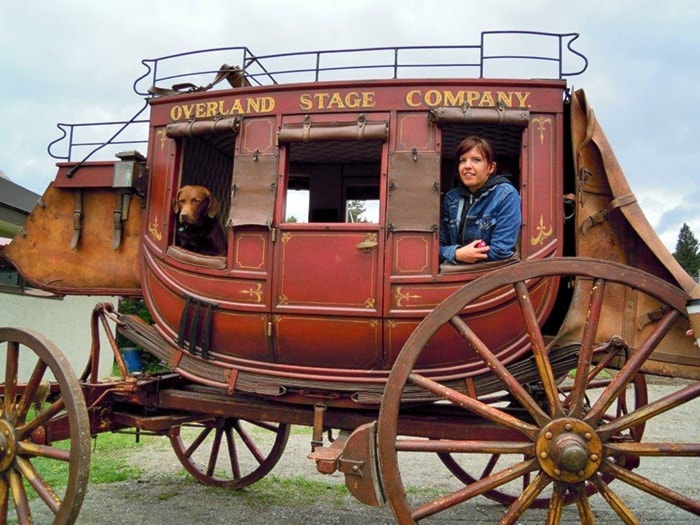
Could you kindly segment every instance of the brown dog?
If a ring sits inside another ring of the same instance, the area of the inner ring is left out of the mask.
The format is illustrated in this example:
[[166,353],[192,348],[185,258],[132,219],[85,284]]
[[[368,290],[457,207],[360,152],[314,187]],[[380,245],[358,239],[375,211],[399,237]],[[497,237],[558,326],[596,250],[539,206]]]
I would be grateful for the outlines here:
[[174,206],[174,212],[177,216],[176,245],[188,250],[205,255],[224,255],[226,251],[226,240],[224,230],[217,218],[220,208],[219,203],[206,187],[195,185],[187,185],[180,188]]

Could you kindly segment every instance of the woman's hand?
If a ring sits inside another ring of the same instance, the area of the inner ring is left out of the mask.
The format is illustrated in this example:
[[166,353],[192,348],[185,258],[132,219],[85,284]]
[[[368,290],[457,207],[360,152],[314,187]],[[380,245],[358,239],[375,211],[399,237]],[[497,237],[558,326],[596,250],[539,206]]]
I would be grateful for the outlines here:
[[[692,328],[691,330],[687,330],[686,334],[687,336],[695,338],[695,334]],[[694,342],[694,346],[698,346],[698,343],[697,338]]]
[[455,253],[455,260],[464,263],[473,263],[483,261],[487,259],[487,255],[489,248],[482,240],[476,240],[468,244],[457,249]]

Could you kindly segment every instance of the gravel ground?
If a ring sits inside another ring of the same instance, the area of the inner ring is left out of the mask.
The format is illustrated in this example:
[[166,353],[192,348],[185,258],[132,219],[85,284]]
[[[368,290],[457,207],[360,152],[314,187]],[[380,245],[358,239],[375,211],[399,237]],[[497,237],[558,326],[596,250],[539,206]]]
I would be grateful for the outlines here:
[[[310,448],[311,431],[307,428],[295,428],[282,457],[271,473],[261,482],[240,491],[231,491],[199,484],[185,473],[166,438],[145,438],[146,445],[133,451],[130,461],[145,470],[139,480],[105,485],[90,484],[78,522],[83,525],[230,524],[263,525],[378,525],[395,523],[388,509],[367,506],[357,501],[343,488],[335,487],[345,483],[342,474],[322,475],[316,471],[314,463],[306,458]],[[460,487],[459,483],[433,455],[412,454],[410,462],[401,466],[404,484],[411,494],[424,498],[435,491]],[[655,418],[647,427],[644,441],[697,441],[700,424],[700,405],[697,399],[660,418]],[[647,461],[636,471],[663,482],[695,500],[700,499],[700,490],[696,479],[700,464],[698,459],[682,458],[678,460]],[[642,523],[699,524],[700,519],[616,481],[613,487],[634,511]],[[504,509],[487,499],[478,497],[453,511],[441,513],[437,518],[420,521],[439,525],[462,523],[478,524],[497,523]],[[591,500],[598,524],[620,523],[616,516],[600,497],[596,496]],[[650,398],[654,399],[678,389],[682,381],[657,379],[650,383]],[[529,510],[518,523],[540,524],[545,522],[545,511]],[[576,508],[566,507],[561,523],[579,523]],[[304,488],[297,490],[304,480],[317,481],[311,495]],[[51,523],[51,517],[36,511],[35,523]]]

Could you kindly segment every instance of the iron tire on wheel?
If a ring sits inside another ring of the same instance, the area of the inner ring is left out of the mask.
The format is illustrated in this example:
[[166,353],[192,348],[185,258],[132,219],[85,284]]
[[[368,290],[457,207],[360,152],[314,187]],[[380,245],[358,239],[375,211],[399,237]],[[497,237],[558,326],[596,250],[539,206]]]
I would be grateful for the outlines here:
[[[593,491],[601,494],[606,504],[626,523],[637,523],[634,513],[608,484],[610,479],[642,490],[681,509],[700,515],[700,503],[632,471],[638,457],[653,456],[669,458],[698,457],[699,443],[640,443],[642,425],[670,410],[693,400],[700,394],[700,382],[692,383],[663,398],[633,409],[627,414],[609,415],[609,408],[638,377],[641,366],[670,330],[684,309],[687,296],[683,291],[644,272],[618,264],[589,259],[567,258],[523,262],[491,273],[458,290],[426,316],[406,342],[392,369],[385,388],[378,424],[378,455],[386,498],[398,522],[403,525],[413,524],[429,516],[446,511],[479,495],[497,492],[504,483],[532,476],[532,480],[514,498],[507,498],[508,508],[500,523],[513,523],[547,491],[550,491],[546,523],[559,524],[565,504],[574,501],[582,523],[595,523],[595,518],[588,499]],[[560,390],[526,284],[543,278],[575,277],[589,296],[574,384],[565,404],[561,402]],[[602,346],[596,337],[603,307],[606,287],[622,286],[650,297],[665,307],[663,317],[650,329],[597,399],[586,403],[593,353]],[[459,315],[466,307],[489,293],[507,288],[514,289],[537,370],[542,394],[538,402],[512,375],[496,354],[487,347]],[[438,330],[453,326],[487,364],[519,406],[520,412],[497,408],[463,393],[448,384],[421,374],[414,366]],[[490,474],[462,488],[423,503],[409,502],[400,473],[398,453],[409,454],[413,452],[507,455],[525,457],[508,468]],[[442,440],[400,436],[398,432],[403,392],[409,384],[450,403],[472,419],[477,416],[512,435],[512,441],[464,440]]]
[[[0,522],[5,523],[13,505],[20,524],[32,522],[28,491],[34,491],[54,516],[53,525],[73,524],[78,517],[87,487],[90,463],[90,428],[87,409],[79,382],[67,359],[49,340],[32,331],[13,328],[0,328],[0,357],[5,368],[0,423],[1,448],[0,461]],[[61,482],[65,489],[62,495],[44,479],[42,472],[61,464],[68,464],[68,478]],[[37,391],[43,389],[51,391],[48,402],[36,407],[32,407]],[[54,446],[59,439],[69,439],[69,448]],[[20,381],[21,370],[28,370],[28,379]]]

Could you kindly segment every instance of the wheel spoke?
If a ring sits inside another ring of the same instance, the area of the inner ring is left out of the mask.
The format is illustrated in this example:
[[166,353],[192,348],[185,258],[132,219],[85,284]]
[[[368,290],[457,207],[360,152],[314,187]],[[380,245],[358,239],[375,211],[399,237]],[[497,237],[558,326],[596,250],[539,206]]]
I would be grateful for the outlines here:
[[499,523],[505,525],[515,523],[520,516],[528,509],[535,499],[552,480],[541,471],[535,478],[523,491],[520,496],[508,509],[506,513]]
[[675,392],[665,396],[634,411],[618,418],[608,423],[601,425],[598,429],[599,434],[604,441],[626,429],[637,425],[696,398],[700,393],[700,382],[695,382]]
[[6,523],[7,519],[9,502],[9,489],[8,482],[3,475],[0,479],[0,523]]
[[39,457],[68,462],[70,461],[70,452],[69,450],[51,446],[32,443],[28,441],[21,441],[17,443],[17,453],[21,455],[33,457]]
[[546,525],[558,525],[560,524],[563,507],[565,503],[564,499],[566,488],[564,484],[555,482],[553,488],[552,496],[549,504]]
[[605,287],[605,282],[601,279],[595,279],[592,285],[591,294],[588,311],[587,321],[584,329],[576,371],[573,388],[568,401],[571,408],[570,415],[573,417],[580,417],[583,412],[583,403],[587,386],[589,379],[588,375],[592,360],[595,340],[601,313]]
[[596,521],[592,510],[590,506],[590,502],[587,494],[584,489],[583,484],[579,484],[575,486],[574,490],[576,497],[576,504],[580,520],[582,525],[595,525]]
[[62,397],[55,401],[46,409],[37,414],[35,418],[25,424],[19,425],[16,429],[19,439],[25,439],[35,430],[44,425],[54,417],[65,410],[65,403]]
[[[238,421],[234,427],[236,431],[247,448],[250,452],[255,458],[260,465],[264,460],[264,456],[250,436],[248,432],[240,425],[240,421]],[[274,427],[268,429],[274,431]]]
[[480,356],[488,365],[491,370],[501,381],[504,385],[530,414],[539,426],[544,426],[550,419],[548,415],[543,411],[532,397],[503,364],[487,347],[459,316],[454,316],[451,320],[452,325],[454,326],[463,338],[469,342]]
[[56,515],[60,509],[61,499],[46,482],[29,461],[24,458],[18,457],[17,462],[18,470],[27,482],[32,486],[35,491],[46,504],[49,509]]
[[457,405],[479,415],[483,416],[489,420],[520,432],[529,438],[533,440],[539,429],[538,428],[494,407],[485,404],[477,400],[420,375],[413,373],[409,375],[409,379],[412,383]]
[[[229,426],[224,429],[228,450],[229,460],[232,472],[233,478],[236,479],[241,479],[241,470],[239,462],[238,454],[232,430]],[[238,428],[238,423],[237,421],[234,428]]]
[[595,425],[597,421],[601,418],[607,409],[616,399],[622,395],[625,388],[634,378],[645,361],[672,327],[680,315],[677,310],[673,309],[666,313],[654,328],[649,337],[641,344],[639,348],[622,367],[616,376],[607,387],[587,414],[584,419],[587,423]]
[[18,422],[24,422],[28,410],[38,391],[45,372],[47,368],[47,364],[40,360],[38,360],[31,375],[18,404],[17,413]]
[[463,488],[449,494],[443,495],[436,499],[417,508],[412,514],[412,518],[416,521],[440,512],[488,491],[499,487],[538,468],[537,460],[532,459],[520,463],[474,482]]
[[605,456],[616,455],[666,457],[696,457],[700,456],[700,443],[657,443],[645,442],[643,443],[609,443],[604,446],[604,452]]
[[410,439],[396,439],[396,450],[404,452],[458,453],[479,453],[499,455],[503,454],[534,455],[534,444],[530,443],[499,442],[495,441],[468,441],[446,440]]
[[213,443],[211,449],[209,456],[209,459],[206,471],[206,475],[213,476],[215,470],[216,464],[219,454],[221,442],[223,434],[223,429],[217,428],[215,432]]
[[526,327],[532,350],[548,403],[550,416],[555,417],[564,415],[558,392],[556,381],[548,358],[546,346],[539,326],[537,318],[530,296],[527,286],[523,281],[518,281],[514,286]]
[[214,428],[210,426],[205,426],[185,451],[184,454],[187,457],[191,457],[194,452],[199,448]]
[[6,419],[14,421],[16,405],[16,394],[17,380],[19,361],[19,344],[14,341],[9,341],[7,346],[6,367],[5,373],[4,394],[3,415]]
[[696,501],[684,496],[669,488],[661,485],[652,481],[647,478],[622,467],[607,460],[603,460],[600,470],[613,476],[628,484],[653,496],[668,502],[678,507],[689,511],[700,516],[700,502]]
[[589,479],[590,483],[595,486],[598,492],[605,500],[626,525],[637,525],[640,523],[636,518],[629,507],[627,507],[617,494],[605,483],[601,477],[596,474]]
[[12,493],[14,503],[17,516],[20,524],[31,524],[32,522],[31,513],[26,493],[21,476],[14,469],[10,469],[7,473],[9,480],[10,490]]

